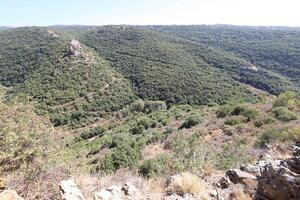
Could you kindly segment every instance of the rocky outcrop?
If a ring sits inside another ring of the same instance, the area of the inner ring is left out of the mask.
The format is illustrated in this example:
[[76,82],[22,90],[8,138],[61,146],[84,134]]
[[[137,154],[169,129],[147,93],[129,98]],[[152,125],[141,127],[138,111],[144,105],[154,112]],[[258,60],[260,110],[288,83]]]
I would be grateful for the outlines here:
[[118,186],[114,185],[103,189],[99,191],[94,192],[93,199],[96,200],[121,200],[125,199],[130,200],[138,200],[142,199],[142,196],[139,191],[135,186],[128,182],[122,186]]
[[82,49],[81,45],[79,41],[73,39],[70,44],[70,50],[73,56],[74,55],[76,57],[80,56],[82,53]]
[[23,198],[18,195],[16,191],[12,190],[6,190],[1,193],[0,194],[0,200],[24,200]]
[[72,180],[63,180],[65,181],[61,181],[60,186],[62,197],[63,200],[83,200],[85,199],[82,193],[77,187],[74,181]]
[[284,160],[278,163],[269,163],[262,167],[261,171],[261,175],[258,182],[256,198],[258,200],[270,199],[275,200],[300,200],[300,156],[297,157],[295,157],[288,159]]
[[249,179],[252,180],[256,180],[256,177],[253,175],[246,172],[242,171],[238,169],[231,169],[227,171],[226,174],[232,183],[236,184],[241,183],[245,183],[245,180]]

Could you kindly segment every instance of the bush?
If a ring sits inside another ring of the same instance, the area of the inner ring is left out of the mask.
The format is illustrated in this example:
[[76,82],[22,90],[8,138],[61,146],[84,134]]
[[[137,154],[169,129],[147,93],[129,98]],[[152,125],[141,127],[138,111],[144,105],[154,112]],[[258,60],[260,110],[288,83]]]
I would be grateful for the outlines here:
[[187,129],[197,125],[201,123],[202,121],[202,117],[200,115],[196,114],[194,115],[193,115],[186,119],[185,122],[181,125],[180,129],[184,128],[188,128]]
[[239,124],[243,122],[243,119],[239,117],[232,117],[228,119],[224,122],[224,124],[232,126]]
[[99,169],[102,171],[107,172],[107,173],[114,172],[119,169],[123,167],[127,168],[125,167],[133,168],[137,166],[138,162],[141,152],[137,149],[130,146],[126,144],[122,144],[124,145],[119,146],[115,149],[114,149],[112,153],[106,156],[105,157],[103,161],[102,161]]
[[144,110],[145,104],[143,100],[141,99],[139,99],[137,100],[130,105],[130,110],[133,112],[142,112]]
[[232,111],[231,115],[241,115],[247,118],[248,118],[248,120],[254,119],[259,115],[259,111],[254,109],[248,108],[244,106],[238,106]]
[[216,113],[218,118],[223,118],[231,114],[231,113],[234,109],[235,108],[231,105],[223,105],[225,106],[221,106],[217,111],[217,113]]
[[153,176],[162,174],[165,172],[167,163],[167,157],[164,155],[163,155],[155,159],[153,159],[145,160],[141,166],[139,168],[139,173],[143,176],[148,178],[153,177]]
[[260,127],[266,124],[270,124],[275,122],[275,119],[271,117],[265,117],[267,118],[263,118],[257,119],[254,123],[254,124],[256,127]]
[[299,101],[296,97],[296,93],[291,91],[287,91],[279,95],[273,104],[274,109],[276,107],[286,107],[290,109],[292,109],[296,106],[300,106]]
[[165,102],[163,101],[146,101],[145,104],[144,110],[146,113],[150,113],[156,111],[163,110],[167,110],[167,107]]
[[85,131],[80,134],[80,137],[83,139],[89,139],[94,137],[97,136],[103,135],[103,134],[106,130],[106,128],[101,127],[97,127],[88,131]]
[[284,130],[278,130],[272,129],[268,130],[261,135],[258,139],[257,145],[262,146],[272,141],[273,140],[277,141],[276,140],[284,142],[285,141],[292,141],[296,142],[300,141],[300,127],[298,126],[290,129]]
[[273,108],[272,111],[275,115],[275,117],[279,120],[286,122],[293,120],[297,120],[297,115],[293,112],[289,110],[287,109],[289,108],[283,107],[275,107],[277,108]]

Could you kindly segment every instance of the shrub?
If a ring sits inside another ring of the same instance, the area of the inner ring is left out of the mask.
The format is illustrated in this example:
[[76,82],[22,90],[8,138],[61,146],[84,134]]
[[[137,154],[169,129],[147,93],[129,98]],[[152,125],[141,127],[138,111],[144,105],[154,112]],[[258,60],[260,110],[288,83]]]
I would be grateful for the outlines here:
[[256,127],[260,127],[266,124],[270,124],[275,122],[275,119],[271,117],[265,117],[267,118],[263,118],[257,119],[254,123],[254,124]]
[[278,130],[272,129],[268,130],[261,135],[258,139],[257,145],[262,146],[272,141],[273,140],[277,141],[276,140],[284,142],[285,141],[293,141],[295,142],[300,141],[300,127],[298,126],[290,129],[284,130]]
[[145,104],[143,100],[141,99],[139,99],[135,101],[130,105],[130,110],[133,112],[142,112],[144,110]]
[[112,153],[106,156],[105,157],[103,161],[102,161],[99,169],[102,171],[110,173],[110,172],[114,172],[119,169],[123,167],[126,167],[133,168],[137,166],[139,157],[140,157],[140,153],[137,149],[130,146],[126,144],[122,144],[124,145],[119,146],[115,149],[114,149]]
[[167,157],[164,155],[162,155],[155,159],[153,159],[145,160],[141,166],[139,168],[139,173],[143,176],[149,178],[150,178],[156,175],[162,174],[165,172],[167,163]]
[[224,122],[224,124],[232,126],[235,125],[239,124],[243,122],[243,119],[239,117],[232,117],[228,119]]
[[247,118],[248,118],[248,120],[254,119],[259,115],[259,111],[254,109],[248,108],[244,106],[238,106],[232,111],[231,115],[241,115]]
[[272,111],[275,115],[275,117],[279,120],[286,122],[293,120],[297,120],[297,115],[293,112],[289,110],[285,107],[275,107],[277,108],[273,108]]
[[292,109],[296,106],[300,106],[299,101],[296,97],[296,93],[291,91],[287,91],[279,95],[273,104],[273,107],[289,107],[287,108]]
[[197,125],[201,123],[202,121],[202,117],[200,115],[196,114],[193,115],[186,119],[184,123],[181,125],[180,129],[184,128],[188,128],[187,129]]
[[216,113],[218,118],[223,118],[231,114],[234,109],[235,108],[231,105],[223,105],[225,106],[221,106],[217,111],[217,113]]
[[166,103],[163,101],[147,101],[146,100],[144,109],[146,113],[149,113],[160,110],[166,110],[167,108]]
[[96,128],[86,131],[82,132],[80,135],[81,138],[84,139],[89,139],[94,137],[97,136],[103,135],[103,134],[106,130],[106,128],[100,127],[96,127]]
[[199,177],[193,174],[186,172],[179,175],[175,176],[174,180],[171,186],[172,186],[173,192],[174,192],[179,195],[183,196],[185,194],[190,194],[199,196],[202,199],[209,199],[205,184],[204,183]]

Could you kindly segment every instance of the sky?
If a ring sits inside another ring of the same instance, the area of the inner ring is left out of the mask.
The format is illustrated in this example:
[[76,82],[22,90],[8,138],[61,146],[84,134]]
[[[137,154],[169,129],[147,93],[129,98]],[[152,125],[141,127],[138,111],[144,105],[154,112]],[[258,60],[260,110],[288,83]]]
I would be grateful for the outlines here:
[[159,24],[163,25],[178,24],[226,24],[241,25],[264,26],[293,26],[300,27],[300,0],[0,0],[0,26],[36,26],[59,25],[100,25],[117,24],[150,25]]

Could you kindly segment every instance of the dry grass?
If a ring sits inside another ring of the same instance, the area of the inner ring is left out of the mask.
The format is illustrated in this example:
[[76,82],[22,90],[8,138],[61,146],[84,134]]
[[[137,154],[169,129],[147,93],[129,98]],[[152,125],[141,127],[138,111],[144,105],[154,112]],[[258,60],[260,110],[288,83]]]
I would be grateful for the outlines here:
[[175,177],[173,182],[171,185],[173,192],[181,196],[188,193],[196,196],[204,200],[209,199],[209,196],[204,182],[197,176],[193,174],[186,172],[181,174],[180,174]]
[[246,193],[241,189],[237,189],[235,190],[230,194],[230,198],[228,199],[233,200],[252,200],[252,198]]

